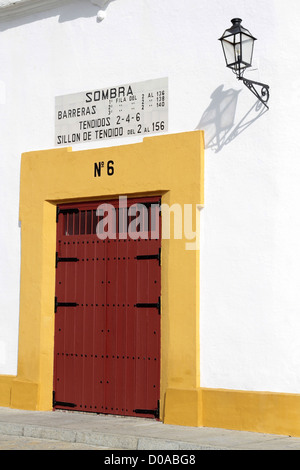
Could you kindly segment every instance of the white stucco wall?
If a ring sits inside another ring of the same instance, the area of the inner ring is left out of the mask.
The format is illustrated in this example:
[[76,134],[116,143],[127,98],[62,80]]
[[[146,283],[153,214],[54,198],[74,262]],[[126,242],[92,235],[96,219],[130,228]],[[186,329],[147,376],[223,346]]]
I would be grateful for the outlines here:
[[[197,0],[117,0],[106,3],[106,18],[100,23],[96,17],[99,7],[88,0],[75,1],[33,13],[0,21],[0,150],[2,222],[0,226],[0,374],[15,374],[17,366],[19,291],[20,233],[18,220],[20,155],[24,151],[54,148],[54,97],[60,95],[163,77],[169,77],[169,133],[204,129],[206,137],[205,176],[205,205],[201,213],[201,386],[300,393],[300,350],[298,338],[300,329],[300,218],[298,214],[300,163],[297,138],[299,123],[299,92],[297,71],[299,43],[297,28],[300,17],[300,7],[297,1],[266,0],[262,3],[258,0],[201,1]],[[255,97],[226,69],[219,38],[235,16],[242,18],[244,24],[256,38],[253,69],[247,73],[247,77],[270,84],[270,110],[257,109]],[[73,150],[137,142],[137,137],[75,145]]]

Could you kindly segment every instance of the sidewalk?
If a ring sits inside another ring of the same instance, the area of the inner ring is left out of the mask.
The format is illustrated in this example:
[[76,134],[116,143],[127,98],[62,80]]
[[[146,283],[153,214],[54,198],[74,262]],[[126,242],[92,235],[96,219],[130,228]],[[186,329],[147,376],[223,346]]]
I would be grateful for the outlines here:
[[154,420],[139,418],[124,417],[73,412],[58,411],[42,412],[17,410],[0,407],[0,440],[2,435],[21,436],[54,440],[64,442],[88,444],[118,450],[192,450],[300,450],[300,438],[284,436],[210,428],[199,428],[168,425]]

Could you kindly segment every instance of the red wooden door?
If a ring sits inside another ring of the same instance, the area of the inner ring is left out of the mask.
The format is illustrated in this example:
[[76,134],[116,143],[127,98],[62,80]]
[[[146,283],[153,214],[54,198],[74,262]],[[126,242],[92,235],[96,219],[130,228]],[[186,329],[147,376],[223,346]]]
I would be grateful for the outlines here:
[[[161,246],[160,233],[159,198],[128,200],[124,207],[119,208],[119,201],[106,201],[111,209],[112,219],[107,218],[107,211],[96,211],[101,202],[62,205],[58,207],[57,225],[54,366],[54,381],[53,404],[55,408],[134,416],[158,417],[160,385],[160,250]],[[114,229],[109,237],[103,238],[108,227],[107,220],[113,221],[109,227]]]

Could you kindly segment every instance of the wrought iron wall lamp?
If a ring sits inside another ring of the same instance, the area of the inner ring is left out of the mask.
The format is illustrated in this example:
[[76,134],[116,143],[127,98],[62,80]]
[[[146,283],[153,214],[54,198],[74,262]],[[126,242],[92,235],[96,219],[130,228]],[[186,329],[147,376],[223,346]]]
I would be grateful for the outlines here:
[[[255,38],[251,35],[251,33],[241,25],[242,20],[239,18],[235,18],[231,20],[232,26],[226,30],[220,39],[222,45],[227,67],[231,68],[236,75],[238,80],[241,80],[248,89],[268,108],[267,103],[269,99],[269,86],[265,84],[247,79],[243,77],[244,71],[252,65],[252,58]],[[256,88],[260,88],[260,91]]]

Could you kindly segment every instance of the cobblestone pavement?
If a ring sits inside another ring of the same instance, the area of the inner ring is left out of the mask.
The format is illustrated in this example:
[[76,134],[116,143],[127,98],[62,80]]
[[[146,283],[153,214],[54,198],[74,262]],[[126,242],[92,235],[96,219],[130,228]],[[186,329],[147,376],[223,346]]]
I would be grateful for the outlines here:
[[107,448],[99,446],[94,446],[85,444],[77,443],[64,442],[52,440],[40,439],[28,437],[20,436],[0,435],[0,450],[107,450]]

